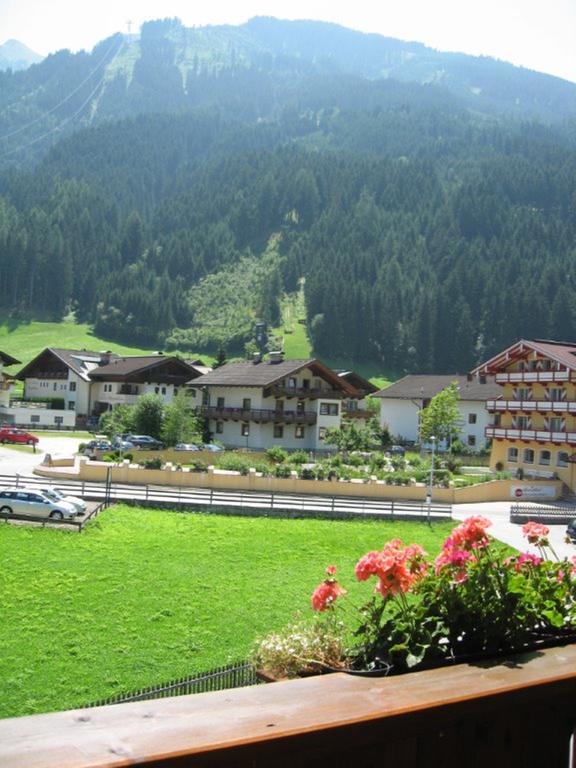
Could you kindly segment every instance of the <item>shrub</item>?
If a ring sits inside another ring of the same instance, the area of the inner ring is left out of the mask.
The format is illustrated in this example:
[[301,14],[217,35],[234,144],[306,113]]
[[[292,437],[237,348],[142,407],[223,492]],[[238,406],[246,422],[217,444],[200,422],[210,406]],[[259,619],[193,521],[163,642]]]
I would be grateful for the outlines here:
[[392,467],[396,471],[403,471],[406,467],[406,460],[401,457],[393,457],[390,459]]
[[446,468],[451,472],[455,474],[460,474],[462,466],[462,461],[452,456],[448,456],[445,462]]
[[286,450],[278,446],[274,446],[266,451],[266,455],[270,460],[276,464],[280,464],[285,462],[288,458],[288,454]]
[[274,473],[275,477],[285,479],[290,478],[291,472],[291,467],[286,464],[278,464],[274,469]]
[[199,460],[195,460],[189,464],[190,470],[196,472],[206,472],[208,466],[206,462]]
[[378,470],[382,469],[386,467],[388,463],[388,459],[384,454],[380,453],[375,453],[372,457],[370,465],[372,470]]
[[303,467],[300,472],[300,478],[304,480],[314,480],[315,478],[315,473],[314,469],[305,467]]
[[366,460],[361,456],[357,454],[351,454],[348,458],[346,463],[350,466],[354,467],[358,467],[362,466],[366,464]]
[[297,464],[303,464],[308,462],[309,458],[308,454],[304,451],[299,450],[291,454],[290,459],[292,463]]
[[146,459],[140,463],[140,466],[146,469],[154,470],[158,470],[162,468],[162,460],[158,457],[156,458]]

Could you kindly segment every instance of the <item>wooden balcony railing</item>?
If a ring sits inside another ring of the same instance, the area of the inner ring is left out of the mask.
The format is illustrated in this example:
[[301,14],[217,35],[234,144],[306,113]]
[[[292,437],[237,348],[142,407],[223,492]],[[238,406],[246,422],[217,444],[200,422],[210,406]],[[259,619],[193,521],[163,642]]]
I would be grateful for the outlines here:
[[571,738],[576,722],[576,646],[569,646],[542,650],[500,661],[492,660],[388,678],[365,678],[336,674],[248,688],[12,719],[0,720],[0,764],[4,768],[113,768],[132,765],[150,768],[229,768],[317,768],[321,766],[364,768],[375,766],[402,768],[482,768],[489,766],[508,768],[568,768]]
[[515,383],[528,382],[565,382],[571,380],[571,372],[567,370],[562,371],[524,371],[500,373],[496,373],[495,377],[496,383],[506,383],[511,382]]
[[522,440],[527,441],[535,441],[545,443],[555,443],[560,444],[564,443],[576,445],[576,432],[572,431],[554,431],[534,429],[507,428],[495,426],[488,426],[485,430],[486,437],[492,439]]
[[292,387],[285,385],[274,385],[266,390],[264,394],[267,396],[292,398],[294,397],[303,399],[307,398],[314,399],[326,398],[327,399],[340,399],[350,396],[342,390],[326,388],[304,388]]
[[526,400],[487,400],[486,407],[489,412],[502,412],[506,411],[554,413],[576,413],[576,401]]
[[247,409],[231,407],[207,406],[199,406],[196,410],[196,414],[203,417],[221,420],[227,420],[264,423],[269,422],[285,424],[315,424],[317,419],[317,414],[313,412],[301,412],[285,410],[261,409]]

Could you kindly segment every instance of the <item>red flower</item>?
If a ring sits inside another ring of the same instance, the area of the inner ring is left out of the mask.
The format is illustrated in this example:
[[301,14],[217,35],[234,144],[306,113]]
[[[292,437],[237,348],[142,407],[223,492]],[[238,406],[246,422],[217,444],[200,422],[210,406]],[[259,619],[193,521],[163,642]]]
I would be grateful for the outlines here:
[[334,576],[336,573],[336,566],[332,565],[329,565],[326,569],[326,574],[329,576]]
[[327,579],[318,586],[314,592],[311,599],[313,609],[316,611],[323,611],[331,607],[338,597],[346,594],[346,590],[341,587],[335,579]]
[[404,546],[401,540],[396,539],[385,544],[381,552],[373,551],[368,553],[360,559],[356,566],[355,571],[357,579],[361,581],[367,580],[371,576],[378,576],[376,590],[384,596],[409,591],[417,579],[423,575],[427,567],[424,550],[418,545]]
[[451,535],[447,541],[452,541],[457,548],[467,550],[487,547],[489,541],[489,537],[485,530],[492,525],[491,521],[484,517],[480,516],[474,516],[467,519],[454,529]]
[[535,544],[540,546],[544,546],[548,544],[548,540],[549,528],[542,524],[532,521],[530,521],[523,525],[522,531],[530,544]]

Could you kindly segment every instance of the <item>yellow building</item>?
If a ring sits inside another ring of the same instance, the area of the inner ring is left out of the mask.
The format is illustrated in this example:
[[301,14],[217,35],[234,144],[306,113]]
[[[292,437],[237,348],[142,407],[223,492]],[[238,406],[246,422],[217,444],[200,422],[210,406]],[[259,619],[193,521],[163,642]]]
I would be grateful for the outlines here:
[[491,468],[499,470],[515,471],[521,469],[525,477],[546,478],[556,475],[574,492],[576,476],[576,344],[543,340],[521,340],[478,367],[471,373],[480,376],[493,375],[503,391],[497,399],[487,401],[486,406],[491,416],[490,423],[486,430],[486,437],[492,439]]

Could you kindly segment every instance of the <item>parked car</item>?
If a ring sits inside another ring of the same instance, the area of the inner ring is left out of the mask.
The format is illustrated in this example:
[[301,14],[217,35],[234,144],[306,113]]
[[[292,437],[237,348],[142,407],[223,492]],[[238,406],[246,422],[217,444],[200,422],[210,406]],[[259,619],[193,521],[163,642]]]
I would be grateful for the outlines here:
[[128,451],[134,449],[134,444],[120,436],[114,436],[112,443],[112,448],[117,450],[124,451]]
[[76,509],[70,504],[62,500],[55,501],[39,491],[26,489],[10,488],[0,490],[0,513],[24,515],[35,517],[50,518],[55,520],[72,519],[76,517]]
[[566,530],[566,534],[572,543],[576,543],[576,519],[573,519],[568,525]]
[[39,438],[23,430],[11,428],[2,428],[0,431],[0,443],[7,443],[20,444],[35,445],[39,442]]
[[76,513],[81,516],[86,514],[87,508],[86,502],[81,498],[69,495],[60,489],[56,487],[49,486],[49,487],[30,488],[26,489],[31,492],[36,490],[56,502],[62,501],[71,505],[76,509]]
[[406,452],[405,447],[398,445],[391,445],[386,451],[386,455],[397,456],[404,456]]
[[111,442],[104,440],[92,440],[87,443],[82,451],[83,455],[91,457],[95,457],[97,451],[110,451],[113,447]]
[[207,443],[209,444],[204,444],[201,446],[201,450],[205,451],[218,452],[225,450],[220,446],[215,444]]
[[201,450],[199,446],[194,444],[186,443],[179,443],[175,445],[174,450],[179,451],[197,451]]
[[133,445],[133,446],[142,450],[162,450],[164,446],[162,442],[148,435],[131,435],[127,435],[126,440]]

